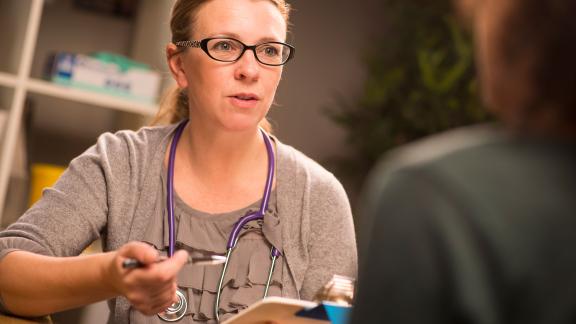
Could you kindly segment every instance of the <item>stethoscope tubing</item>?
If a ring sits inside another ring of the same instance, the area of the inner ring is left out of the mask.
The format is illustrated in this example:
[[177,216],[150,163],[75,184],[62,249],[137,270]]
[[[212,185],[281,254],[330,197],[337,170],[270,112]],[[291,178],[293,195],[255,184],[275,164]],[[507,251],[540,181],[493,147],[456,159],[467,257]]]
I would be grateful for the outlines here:
[[173,137],[170,150],[169,157],[168,169],[167,186],[167,204],[169,236],[169,240],[168,257],[172,257],[175,251],[175,228],[174,205],[174,187],[173,183],[174,173],[174,168],[176,152],[176,148],[184,128],[188,122],[188,120],[185,120],[178,126]]
[[[217,290],[217,294],[214,309],[216,319],[219,323],[219,304],[223,282],[230,258],[233,250],[236,246],[242,229],[246,224],[252,221],[263,219],[267,209],[272,189],[275,169],[275,156],[269,136],[264,130],[260,129],[262,135],[265,143],[268,156],[268,171],[263,195],[259,210],[257,212],[241,217],[234,225],[228,240],[227,245],[226,259],[221,274]],[[170,148],[168,165],[167,188],[167,209],[169,245],[168,248],[168,257],[174,256],[175,248],[175,227],[174,204],[174,187],[173,183],[176,148],[188,120],[185,120],[178,125],[175,131]],[[268,294],[269,288],[276,261],[281,254],[277,248],[272,245],[271,252],[271,257],[272,261],[264,293],[264,299]],[[158,314],[160,318],[166,321],[176,321],[180,319],[184,316],[186,310],[184,305],[184,310],[175,318],[173,317],[168,319],[165,315]],[[186,297],[179,291],[180,304],[187,305]]]

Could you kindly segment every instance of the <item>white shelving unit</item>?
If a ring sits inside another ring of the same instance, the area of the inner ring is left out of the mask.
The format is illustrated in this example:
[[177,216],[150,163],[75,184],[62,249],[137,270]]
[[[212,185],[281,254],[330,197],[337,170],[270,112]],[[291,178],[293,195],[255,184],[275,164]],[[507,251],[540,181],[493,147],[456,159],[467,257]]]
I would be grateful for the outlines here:
[[[116,47],[124,49],[123,54],[150,65],[164,73],[164,46],[169,38],[168,21],[173,0],[140,0],[136,16],[130,22],[93,13],[71,11],[73,0],[0,0],[0,102],[0,111],[5,117],[4,125],[0,125],[0,227],[7,202],[6,199],[15,157],[17,142],[22,131],[26,105],[29,98],[33,98],[35,109],[41,112],[48,103],[56,101],[43,116],[56,115],[61,124],[71,124],[85,123],[86,127],[95,121],[89,119],[81,121],[67,121],[70,108],[82,115],[82,108],[93,114],[113,114],[102,118],[103,122],[98,129],[113,130],[118,126],[118,120],[132,119],[131,124],[137,126],[145,119],[156,114],[157,105],[144,104],[102,94],[66,87],[42,80],[41,69],[48,52],[52,50],[74,50],[74,45],[77,45],[76,51],[88,50],[95,51],[101,50],[98,42],[107,42],[111,38]],[[79,134],[74,134],[82,127],[78,126],[66,135],[72,140]],[[78,29],[76,36],[69,36],[68,32],[75,33],[74,29]],[[70,11],[72,18],[68,19],[66,10]],[[50,46],[64,46],[68,48],[50,48]],[[77,25],[67,27],[68,23]]]
[[4,73],[0,72],[0,85],[13,88],[16,86],[17,82],[17,77],[13,75],[6,73]]

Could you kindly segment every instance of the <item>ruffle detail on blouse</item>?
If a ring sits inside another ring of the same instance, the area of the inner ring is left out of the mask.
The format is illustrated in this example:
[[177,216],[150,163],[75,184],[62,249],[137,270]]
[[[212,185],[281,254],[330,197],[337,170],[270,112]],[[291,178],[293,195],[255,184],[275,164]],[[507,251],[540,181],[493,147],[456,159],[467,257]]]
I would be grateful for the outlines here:
[[[234,257],[232,257],[224,281],[221,296],[221,301],[219,306],[221,319],[224,319],[237,313],[250,305],[263,298],[266,283],[268,275],[270,261],[262,265],[262,255],[253,255],[247,265],[248,276],[243,278],[239,275],[244,269],[233,263]],[[209,266],[202,267],[194,266],[188,266],[179,274],[179,287],[188,295],[189,307],[187,312],[196,321],[206,321],[215,319],[214,306],[216,299],[216,291],[220,276],[222,267],[218,266],[216,270]],[[281,260],[278,259],[269,290],[269,296],[280,296],[282,287],[281,280]],[[232,253],[237,257],[245,257],[245,255]]]
[[[232,253],[222,285],[221,301],[219,305],[221,320],[231,316],[246,308],[250,305],[263,298],[265,288],[271,263],[270,250],[270,245],[263,237],[260,229],[253,228],[243,232],[237,246]],[[185,265],[179,274],[178,281],[179,287],[186,292],[189,302],[189,307],[187,314],[191,314],[195,321],[204,321],[215,320],[214,307],[218,285],[223,265],[209,266]],[[269,290],[269,296],[280,296],[282,286],[281,279],[282,259],[278,257]],[[217,251],[204,250],[200,251],[178,240],[180,248],[188,250],[192,254]]]
[[[263,298],[265,288],[271,263],[271,243],[282,252],[280,222],[276,208],[276,196],[273,190],[264,219],[246,224],[241,233],[238,243],[231,256],[223,283],[220,301],[220,319],[225,320]],[[260,202],[256,202],[249,206],[238,211],[214,215],[205,213],[192,209],[175,195],[176,249],[186,249],[191,255],[211,253],[225,254],[227,241],[234,224],[240,217],[258,210]],[[178,286],[186,294],[188,301],[187,315],[181,322],[200,322],[215,323],[214,304],[216,300],[216,293],[223,265],[203,266],[186,264],[180,272],[178,278]],[[162,215],[151,220],[144,237],[144,241],[150,243],[164,254],[168,249],[168,223],[165,210]],[[282,267],[283,260],[282,256],[277,259],[269,290],[268,296],[282,296]]]

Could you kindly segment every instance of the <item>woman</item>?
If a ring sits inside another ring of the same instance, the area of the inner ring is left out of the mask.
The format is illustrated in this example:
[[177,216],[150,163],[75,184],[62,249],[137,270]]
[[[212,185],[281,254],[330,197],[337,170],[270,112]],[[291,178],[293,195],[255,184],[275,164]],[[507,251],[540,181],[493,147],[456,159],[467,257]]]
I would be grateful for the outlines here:
[[[176,105],[167,116],[176,123],[169,126],[144,128],[139,131],[102,135],[96,145],[74,160],[56,185],[16,223],[0,234],[0,293],[6,310],[22,316],[38,316],[110,298],[111,322],[161,323],[159,314],[177,301],[188,303],[182,322],[215,322],[229,317],[261,298],[264,294],[309,299],[334,274],[355,276],[356,262],[355,241],[350,208],[343,188],[332,175],[297,151],[259,129],[273,101],[283,66],[293,55],[293,47],[285,44],[289,7],[283,0],[180,0],[175,2],[171,24],[173,42],[167,46],[168,63],[178,87]],[[187,255],[226,254],[229,235],[242,215],[258,218],[241,227],[241,236],[227,264],[224,279],[219,279],[223,266],[186,265]],[[103,238],[105,253],[87,256],[76,256],[99,236]],[[133,270],[122,266],[129,259],[137,259],[142,266]],[[158,263],[159,255],[172,256]],[[272,262],[271,251],[277,261]]]
[[477,62],[484,101],[501,121],[495,125],[471,127],[449,132],[399,150],[375,171],[366,199],[366,208],[361,216],[370,219],[365,229],[372,236],[366,242],[355,309],[352,323],[472,323],[479,324],[520,323],[573,323],[576,309],[574,296],[576,257],[571,248],[576,242],[574,231],[576,224],[576,84],[576,2],[572,0],[463,0],[472,19],[476,46]]

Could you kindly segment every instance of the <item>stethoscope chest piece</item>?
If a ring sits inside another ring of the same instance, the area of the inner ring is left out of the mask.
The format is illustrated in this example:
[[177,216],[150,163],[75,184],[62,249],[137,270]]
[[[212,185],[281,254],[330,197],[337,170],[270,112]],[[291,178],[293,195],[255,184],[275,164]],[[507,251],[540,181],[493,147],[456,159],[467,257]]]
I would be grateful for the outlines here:
[[178,289],[177,294],[178,301],[174,303],[163,312],[158,314],[161,319],[168,322],[173,322],[178,321],[183,318],[186,312],[187,308],[187,300],[183,292]]

